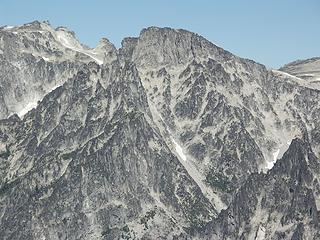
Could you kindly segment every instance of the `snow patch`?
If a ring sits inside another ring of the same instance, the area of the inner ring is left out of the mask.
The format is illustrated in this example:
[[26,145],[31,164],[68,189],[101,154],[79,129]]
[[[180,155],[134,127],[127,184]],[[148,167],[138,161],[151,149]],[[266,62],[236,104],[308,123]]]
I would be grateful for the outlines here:
[[272,72],[278,74],[292,78],[296,79],[301,80],[301,78],[299,78],[288,73],[282,71],[276,70],[272,70]]
[[11,29],[15,27],[13,26],[6,26],[3,28],[7,29]]
[[283,155],[287,150],[290,145],[292,140],[288,140],[286,141],[286,145],[284,144],[280,144],[279,148],[274,152],[272,153],[273,157],[273,161],[268,161],[266,167],[266,169],[271,169],[274,165],[278,159],[282,158]]
[[304,74],[300,74],[300,76],[307,77],[314,77],[315,75],[314,74],[306,73]]
[[86,52],[81,52],[95,60],[99,65],[102,65],[104,63],[103,60],[102,60],[95,55],[94,53]]
[[24,116],[27,113],[33,109],[37,107],[37,102],[39,101],[32,101],[34,102],[29,102],[24,108],[20,110],[17,114],[20,118]]
[[280,149],[277,149],[277,151],[273,153],[273,160],[276,161],[278,156],[280,152]]
[[[18,110],[17,115],[21,118],[28,113],[28,112],[37,107],[38,103],[38,102],[42,100],[42,98],[35,98],[32,100],[24,107],[19,111]],[[53,91],[57,88],[61,86],[61,84],[59,84],[52,87],[52,88],[48,90],[44,96],[49,93]]]
[[264,240],[265,238],[265,233],[266,229],[262,226],[260,225],[257,232],[255,239],[256,240]]
[[82,45],[71,36],[70,37],[71,34],[63,30],[60,30],[56,32],[56,35],[58,40],[63,46],[67,48],[84,54],[90,57],[94,60],[100,65],[104,64],[103,63],[103,60],[95,53],[92,50],[84,49]]
[[48,93],[53,91],[57,88],[63,85],[59,84],[58,84],[54,86],[51,88],[52,89],[48,91]]
[[183,151],[182,147],[172,138],[171,139],[175,146],[176,151],[182,160],[185,161],[187,160],[187,158]]
[[161,116],[157,111],[151,104],[151,109],[155,109],[154,113],[159,117],[167,132],[169,133],[171,142],[172,142],[175,148],[175,150],[178,159],[190,176],[196,183],[205,197],[211,201],[215,207],[215,209],[219,212],[222,210],[227,208],[227,206],[225,205],[217,194],[213,192],[211,188],[206,186],[204,182],[205,181],[204,177],[197,169],[193,164],[192,161],[187,161],[188,159],[183,150],[182,146],[179,145],[175,140],[172,135],[173,135],[169,128]]
[[266,169],[271,169],[273,167],[277,160],[278,156],[280,152],[280,149],[277,149],[277,151],[273,152],[273,161],[268,161],[267,164]]

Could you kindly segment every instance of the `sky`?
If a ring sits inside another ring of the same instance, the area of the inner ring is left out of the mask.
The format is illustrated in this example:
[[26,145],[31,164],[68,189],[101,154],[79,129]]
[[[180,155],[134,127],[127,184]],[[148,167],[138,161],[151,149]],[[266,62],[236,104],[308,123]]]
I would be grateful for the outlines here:
[[217,45],[241,57],[252,59],[271,68],[277,68],[294,60],[320,56],[320,0],[267,0],[263,1],[253,0],[160,0],[119,0],[115,1],[97,0],[46,0],[0,0],[0,26],[7,25],[19,25],[37,20],[42,21],[48,20],[54,27],[65,26],[74,31],[81,42],[91,47],[95,46],[103,36],[107,38],[116,46],[120,48],[122,39],[129,36],[133,37],[138,36],[142,29],[151,26],[181,28],[198,33]]

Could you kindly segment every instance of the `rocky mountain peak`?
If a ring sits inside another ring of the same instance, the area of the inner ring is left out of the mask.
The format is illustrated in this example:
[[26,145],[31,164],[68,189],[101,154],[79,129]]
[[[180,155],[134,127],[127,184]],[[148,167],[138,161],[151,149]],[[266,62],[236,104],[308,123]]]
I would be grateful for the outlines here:
[[209,57],[220,60],[226,57],[230,57],[231,55],[225,51],[211,43],[207,40],[199,35],[186,30],[154,27],[148,27],[150,28],[143,29],[140,34],[138,40],[133,56],[134,61],[140,66],[143,67],[167,66],[172,65],[185,64],[195,59],[205,59]]
[[41,22],[39,21],[35,21],[28,23],[24,24],[21,26],[18,27],[21,29],[38,30],[40,30],[48,28],[52,28],[52,27],[48,21]]
[[121,48],[119,50],[119,56],[125,60],[126,61],[131,61],[133,53],[138,41],[138,38],[131,37],[127,37],[123,39],[121,43]]
[[94,52],[104,56],[103,58],[103,62],[106,63],[116,60],[117,56],[117,50],[115,46],[106,38],[102,38],[99,42],[97,46],[93,49]]
[[103,50],[107,50],[112,47],[113,48],[115,48],[113,44],[106,38],[102,38],[99,42],[95,49],[98,49],[96,50],[101,49],[103,52]]
[[57,37],[58,41],[62,43],[62,45],[68,48],[83,49],[83,48],[88,49],[88,47],[80,43],[80,42],[76,37],[75,32],[72,31],[65,27],[57,27],[55,30],[55,36]]
[[137,38],[125,38],[118,50],[105,38],[93,49],[86,47],[77,40],[73,32],[63,27],[54,29],[47,23],[37,22],[21,27],[0,28],[0,231],[4,238],[23,239],[262,239],[319,239],[319,210],[320,203],[319,165],[320,133],[320,91],[309,82],[281,71],[269,71],[266,67],[251,60],[240,58],[215,45],[197,34],[185,30],[153,27],[144,29]]

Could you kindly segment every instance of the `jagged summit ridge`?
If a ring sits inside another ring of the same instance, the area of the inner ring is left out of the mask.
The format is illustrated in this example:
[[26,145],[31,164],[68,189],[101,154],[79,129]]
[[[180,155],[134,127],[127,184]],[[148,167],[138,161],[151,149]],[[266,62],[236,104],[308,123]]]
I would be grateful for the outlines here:
[[169,28],[149,27],[141,31],[133,57],[134,61],[140,66],[156,67],[170,65],[185,64],[195,59],[206,58],[210,56],[220,60],[220,58],[228,58],[232,55],[211,43],[204,38],[194,33],[180,29],[178,30]]
[[[1,117],[0,123],[0,231],[5,238],[26,239],[158,239],[315,239],[319,236],[318,215],[320,190],[319,183],[319,156],[320,144],[319,91],[298,77],[279,71],[270,71],[259,63],[238,57],[216,46],[199,35],[183,30],[153,27],[142,30],[138,37],[123,39],[121,49],[116,49],[107,39],[102,39],[95,49],[90,49],[79,42],[71,31],[64,28],[53,29],[48,23],[35,22],[18,27],[0,29],[0,107]],[[15,112],[23,114],[9,116]]]
[[112,61],[115,59],[116,51],[115,47],[106,39],[102,39],[95,49],[90,49],[79,42],[76,38],[73,32],[64,27],[59,27],[55,29],[47,22],[40,22],[36,21],[31,23],[9,29],[5,28],[0,29],[1,33],[1,39],[0,50],[3,69],[0,74],[2,75],[2,81],[1,90],[3,93],[1,97],[0,110],[0,118],[6,117],[13,113],[18,113],[21,117],[29,110],[31,110],[44,95],[63,83],[67,79],[73,75],[81,66],[92,61],[98,64],[103,64],[104,61]]

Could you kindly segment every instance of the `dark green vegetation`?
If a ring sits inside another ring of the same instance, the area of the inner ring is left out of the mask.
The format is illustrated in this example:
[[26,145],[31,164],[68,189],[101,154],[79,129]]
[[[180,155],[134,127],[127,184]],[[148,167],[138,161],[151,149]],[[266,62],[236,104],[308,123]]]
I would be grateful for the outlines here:
[[206,177],[206,181],[211,187],[216,188],[223,191],[230,193],[230,192],[234,191],[233,185],[231,181],[225,176],[220,173],[216,172],[215,173],[212,169],[207,175]]

